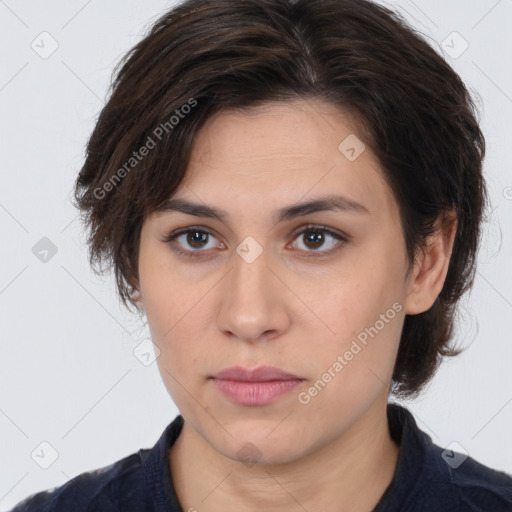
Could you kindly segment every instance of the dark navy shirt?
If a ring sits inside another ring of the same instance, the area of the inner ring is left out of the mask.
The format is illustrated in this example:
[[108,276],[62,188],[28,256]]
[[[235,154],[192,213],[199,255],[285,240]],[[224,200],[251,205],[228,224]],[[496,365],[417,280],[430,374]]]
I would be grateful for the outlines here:
[[[512,512],[512,475],[491,469],[470,457],[464,459],[456,452],[444,449],[432,443],[431,437],[418,428],[413,416],[405,407],[389,403],[387,411],[391,436],[400,446],[397,465],[393,479],[372,512],[478,512]],[[12,512],[188,512],[181,508],[174,490],[168,460],[168,451],[179,435],[183,425],[183,417],[179,414],[166,428],[157,442],[151,449],[142,449],[105,467],[80,474],[61,486],[33,494],[17,504]]]

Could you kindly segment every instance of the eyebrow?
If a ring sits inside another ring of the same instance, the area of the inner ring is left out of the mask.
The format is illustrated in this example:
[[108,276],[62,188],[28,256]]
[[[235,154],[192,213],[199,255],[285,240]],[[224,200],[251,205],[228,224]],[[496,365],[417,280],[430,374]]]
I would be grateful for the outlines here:
[[[279,209],[273,216],[273,221],[277,223],[290,220],[294,218],[317,212],[326,211],[339,211],[361,213],[371,213],[364,205],[345,197],[335,195],[331,195],[306,202],[295,204]],[[211,218],[225,222],[229,217],[227,212],[218,208],[204,204],[194,203],[185,199],[177,198],[170,198],[156,211],[163,212],[178,212],[199,217]]]

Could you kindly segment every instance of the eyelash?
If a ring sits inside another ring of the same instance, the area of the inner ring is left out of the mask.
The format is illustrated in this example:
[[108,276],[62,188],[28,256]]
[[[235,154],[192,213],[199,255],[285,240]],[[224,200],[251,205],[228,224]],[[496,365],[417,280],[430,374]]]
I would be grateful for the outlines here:
[[[340,242],[337,246],[327,251],[316,250],[304,251],[308,253],[318,253],[322,256],[330,255],[336,252],[349,241],[349,237],[335,232],[324,226],[309,224],[300,231],[293,234],[293,241],[308,232],[321,232],[330,236],[336,239]],[[189,258],[203,257],[201,253],[205,253],[206,251],[200,249],[192,251],[183,250],[175,246],[174,242],[176,238],[182,235],[186,235],[192,232],[198,232],[209,236],[216,237],[212,232],[205,228],[192,226],[184,229],[181,229],[170,234],[164,238],[163,242],[173,245],[173,250],[180,255]],[[305,257],[319,257],[317,256],[309,255]]]

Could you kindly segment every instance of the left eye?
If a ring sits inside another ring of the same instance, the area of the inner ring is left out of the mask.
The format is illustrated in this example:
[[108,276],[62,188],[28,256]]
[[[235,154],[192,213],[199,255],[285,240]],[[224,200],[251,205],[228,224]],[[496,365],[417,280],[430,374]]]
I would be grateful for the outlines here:
[[[301,241],[304,241],[303,246],[306,247],[306,252],[321,252],[324,254],[329,254],[337,249],[347,241],[347,238],[324,227],[320,226],[309,226],[304,229],[295,235],[295,238]],[[320,248],[325,245],[325,241],[331,238],[331,243],[329,243],[327,249],[319,251]],[[308,251],[307,248],[312,249],[312,251]]]
[[[194,257],[199,255],[196,253],[206,252],[208,249],[215,248],[215,243],[208,247],[211,238],[215,239],[214,235],[209,231],[205,229],[193,228],[188,228],[171,234],[164,239],[164,242],[169,243],[175,252],[187,257]],[[319,252],[323,254],[329,254],[335,251],[349,239],[322,226],[308,226],[300,232],[294,234],[294,240],[298,239],[306,249],[300,248],[298,249],[305,252]],[[330,238],[331,241],[326,250],[320,250]],[[183,242],[195,249],[193,250],[183,249]],[[178,241],[182,238],[182,242]]]

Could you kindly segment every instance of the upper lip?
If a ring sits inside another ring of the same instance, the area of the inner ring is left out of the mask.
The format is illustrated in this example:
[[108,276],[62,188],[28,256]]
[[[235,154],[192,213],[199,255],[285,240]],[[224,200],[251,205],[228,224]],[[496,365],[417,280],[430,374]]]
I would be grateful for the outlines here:
[[263,382],[275,380],[303,380],[297,376],[275,367],[264,366],[253,369],[248,369],[238,366],[224,369],[213,376],[214,378],[240,381],[255,382]]

